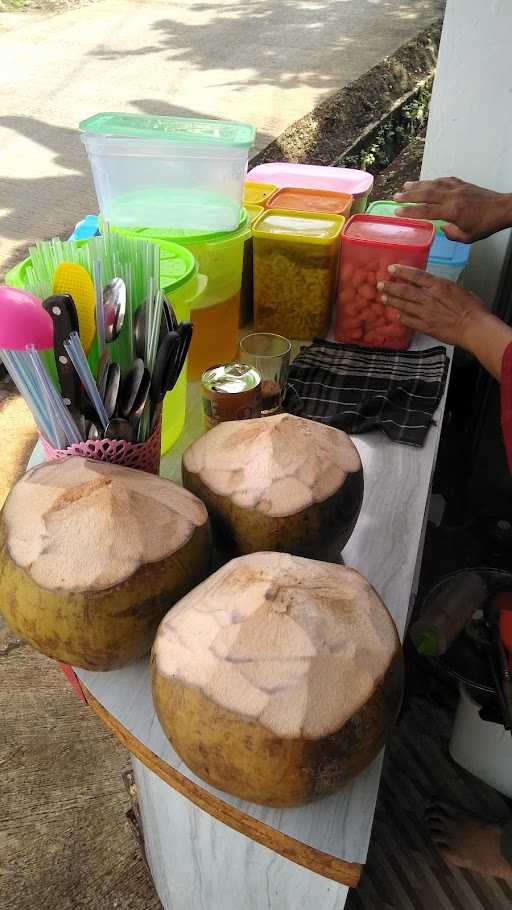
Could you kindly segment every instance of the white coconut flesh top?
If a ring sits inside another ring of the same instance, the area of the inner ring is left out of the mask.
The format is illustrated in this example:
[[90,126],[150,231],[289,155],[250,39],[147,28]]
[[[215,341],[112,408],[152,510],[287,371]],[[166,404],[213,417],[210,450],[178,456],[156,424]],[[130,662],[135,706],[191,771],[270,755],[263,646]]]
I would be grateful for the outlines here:
[[359,573],[344,567],[273,552],[251,554],[231,561],[180,601],[161,622],[154,646],[155,668],[165,676],[196,688],[222,708],[259,723],[278,736],[316,739],[338,730],[369,699],[388,668],[399,643],[392,618],[373,589]]
[[154,475],[112,464],[90,461],[77,456],[35,467],[21,478],[10,493],[3,510],[9,553],[15,563],[26,570],[36,584],[44,588],[73,591],[106,589],[131,577],[140,566],[162,560],[181,548],[191,537],[195,529],[207,521],[206,509],[197,497],[173,483]]
[[314,503],[326,500],[342,487],[347,475],[361,469],[360,457],[350,438],[342,431],[291,415],[282,414],[267,418],[221,423],[191,445],[184,455],[184,465],[189,472],[199,475],[201,480],[213,493],[230,498],[237,506],[258,511],[272,517],[282,517],[298,513]]

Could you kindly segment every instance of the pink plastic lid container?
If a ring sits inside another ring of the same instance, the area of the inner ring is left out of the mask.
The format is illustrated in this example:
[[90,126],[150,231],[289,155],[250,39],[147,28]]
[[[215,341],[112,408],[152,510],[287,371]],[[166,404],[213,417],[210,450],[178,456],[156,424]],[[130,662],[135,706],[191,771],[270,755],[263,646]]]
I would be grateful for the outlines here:
[[369,196],[373,185],[373,176],[365,171],[349,168],[301,164],[290,162],[272,162],[259,165],[249,171],[246,180],[271,183],[279,187],[295,187],[330,190],[350,194],[356,199]]

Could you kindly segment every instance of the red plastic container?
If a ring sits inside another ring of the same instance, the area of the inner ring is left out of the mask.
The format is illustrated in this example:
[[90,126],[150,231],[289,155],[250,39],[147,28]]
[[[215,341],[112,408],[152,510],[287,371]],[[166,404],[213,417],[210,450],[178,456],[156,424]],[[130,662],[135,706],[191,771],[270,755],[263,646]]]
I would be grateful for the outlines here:
[[430,247],[435,235],[434,226],[428,222],[412,219],[358,214],[351,217],[342,236],[341,259],[336,298],[335,339],[339,341],[398,350],[409,348],[414,332],[401,324],[398,310],[379,301],[378,282],[392,279],[386,268],[392,264],[400,264],[422,269],[426,267]]

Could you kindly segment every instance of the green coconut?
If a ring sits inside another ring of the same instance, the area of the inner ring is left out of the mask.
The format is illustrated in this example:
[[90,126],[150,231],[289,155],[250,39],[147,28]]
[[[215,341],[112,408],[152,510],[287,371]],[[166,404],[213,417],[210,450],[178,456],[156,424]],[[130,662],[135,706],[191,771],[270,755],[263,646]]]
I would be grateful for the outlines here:
[[280,414],[272,417],[221,423],[193,443],[184,453],[182,466],[183,484],[206,504],[219,540],[236,553],[244,554],[266,550],[281,551],[309,557],[337,560],[357,521],[363,498],[363,471],[360,457],[349,436],[342,431],[288,414]]
[[21,477],[8,496],[0,517],[0,570],[1,610],[9,626],[36,649],[53,658],[87,669],[106,670],[122,667],[149,652],[161,618],[173,604],[207,576],[210,558],[210,536],[206,508],[194,495],[166,479],[117,465],[72,457],[38,466]]
[[374,759],[387,740],[401,705],[403,670],[401,648],[393,620],[377,593],[358,572],[341,566],[269,551],[233,559],[184,598],[162,619],[152,652],[152,681],[154,702],[162,727],[179,756],[196,775],[215,787],[249,801],[277,807],[296,806],[340,789]]

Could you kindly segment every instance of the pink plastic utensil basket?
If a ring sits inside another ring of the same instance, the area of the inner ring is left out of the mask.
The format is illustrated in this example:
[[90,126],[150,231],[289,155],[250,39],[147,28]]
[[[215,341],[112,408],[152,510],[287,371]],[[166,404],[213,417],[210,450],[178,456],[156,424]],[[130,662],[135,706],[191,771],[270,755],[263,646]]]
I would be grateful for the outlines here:
[[64,458],[70,455],[75,455],[91,459],[113,463],[155,474],[159,474],[160,464],[161,420],[159,420],[155,430],[146,442],[138,443],[133,443],[122,440],[112,439],[88,440],[81,443],[74,444],[64,449],[53,449],[45,439],[41,437],[41,441],[47,460],[55,460]]

